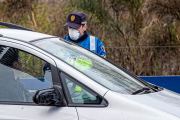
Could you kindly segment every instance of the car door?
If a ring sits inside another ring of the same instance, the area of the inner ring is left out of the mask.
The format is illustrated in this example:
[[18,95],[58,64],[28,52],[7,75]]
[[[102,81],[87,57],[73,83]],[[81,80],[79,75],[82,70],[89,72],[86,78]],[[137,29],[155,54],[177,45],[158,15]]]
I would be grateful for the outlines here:
[[51,88],[55,85],[61,86],[58,74],[56,69],[56,65],[54,61],[44,53],[39,52],[35,47],[25,43],[18,41],[18,43],[14,42],[0,41],[0,119],[44,119],[42,120],[49,119],[74,120],[78,119],[77,113],[75,107],[70,107],[64,106],[66,107],[46,106],[36,105],[32,100],[33,94],[38,90],[44,89]]
[[[69,74],[62,72],[60,74],[63,85],[67,100],[68,100],[68,106],[71,107],[76,107],[78,114],[80,120],[98,120],[99,118],[103,119],[107,119],[106,118],[105,116],[106,116],[109,111],[108,107],[107,109],[108,103],[108,102],[104,97],[100,95],[95,91],[88,87],[92,85],[86,86],[74,78]],[[103,114],[107,114],[105,115]]]

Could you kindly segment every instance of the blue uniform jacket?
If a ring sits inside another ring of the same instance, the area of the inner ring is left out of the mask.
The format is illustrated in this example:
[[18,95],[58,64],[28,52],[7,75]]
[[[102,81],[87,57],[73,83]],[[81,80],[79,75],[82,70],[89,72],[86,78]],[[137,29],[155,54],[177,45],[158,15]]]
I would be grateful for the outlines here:
[[76,41],[71,39],[69,36],[66,36],[65,39],[76,43],[81,46],[94,52],[104,57],[106,57],[106,53],[105,50],[104,45],[98,37],[96,37],[88,35],[86,31],[85,31],[83,35],[77,40]]

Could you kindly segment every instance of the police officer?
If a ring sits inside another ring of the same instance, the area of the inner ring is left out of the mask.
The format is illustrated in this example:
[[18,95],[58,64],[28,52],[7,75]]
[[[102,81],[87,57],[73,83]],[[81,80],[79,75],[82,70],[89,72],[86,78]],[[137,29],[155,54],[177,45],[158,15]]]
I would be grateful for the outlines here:
[[71,13],[70,13],[67,19],[67,23],[63,26],[68,26],[68,34],[69,32],[68,36],[65,37],[65,39],[73,42],[78,44],[79,45],[96,53],[104,57],[106,57],[106,53],[105,50],[104,45],[98,37],[93,37],[95,36],[88,35],[86,31],[87,27],[86,15],[84,13],[78,12],[73,12]]

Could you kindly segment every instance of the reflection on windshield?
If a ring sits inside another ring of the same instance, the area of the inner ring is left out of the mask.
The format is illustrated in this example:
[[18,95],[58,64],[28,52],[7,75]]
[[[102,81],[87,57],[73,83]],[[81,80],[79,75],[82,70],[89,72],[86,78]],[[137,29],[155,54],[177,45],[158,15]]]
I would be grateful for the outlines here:
[[136,90],[141,88],[145,86],[144,85],[115,66],[100,57],[85,49],[79,46],[63,40],[59,40],[58,38],[52,38],[50,39],[46,39],[34,42],[34,44],[49,52],[58,57],[62,60],[71,65],[96,81],[102,85],[112,90],[117,92],[127,94],[131,93],[130,94]]

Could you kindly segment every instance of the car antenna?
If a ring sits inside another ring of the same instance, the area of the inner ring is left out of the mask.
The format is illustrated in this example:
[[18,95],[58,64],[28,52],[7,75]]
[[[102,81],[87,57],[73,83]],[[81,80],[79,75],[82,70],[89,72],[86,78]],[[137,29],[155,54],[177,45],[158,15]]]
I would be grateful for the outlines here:
[[11,23],[1,22],[0,21],[0,25],[7,27],[11,29],[15,29],[24,30],[36,32],[36,31],[30,29],[17,25]]

